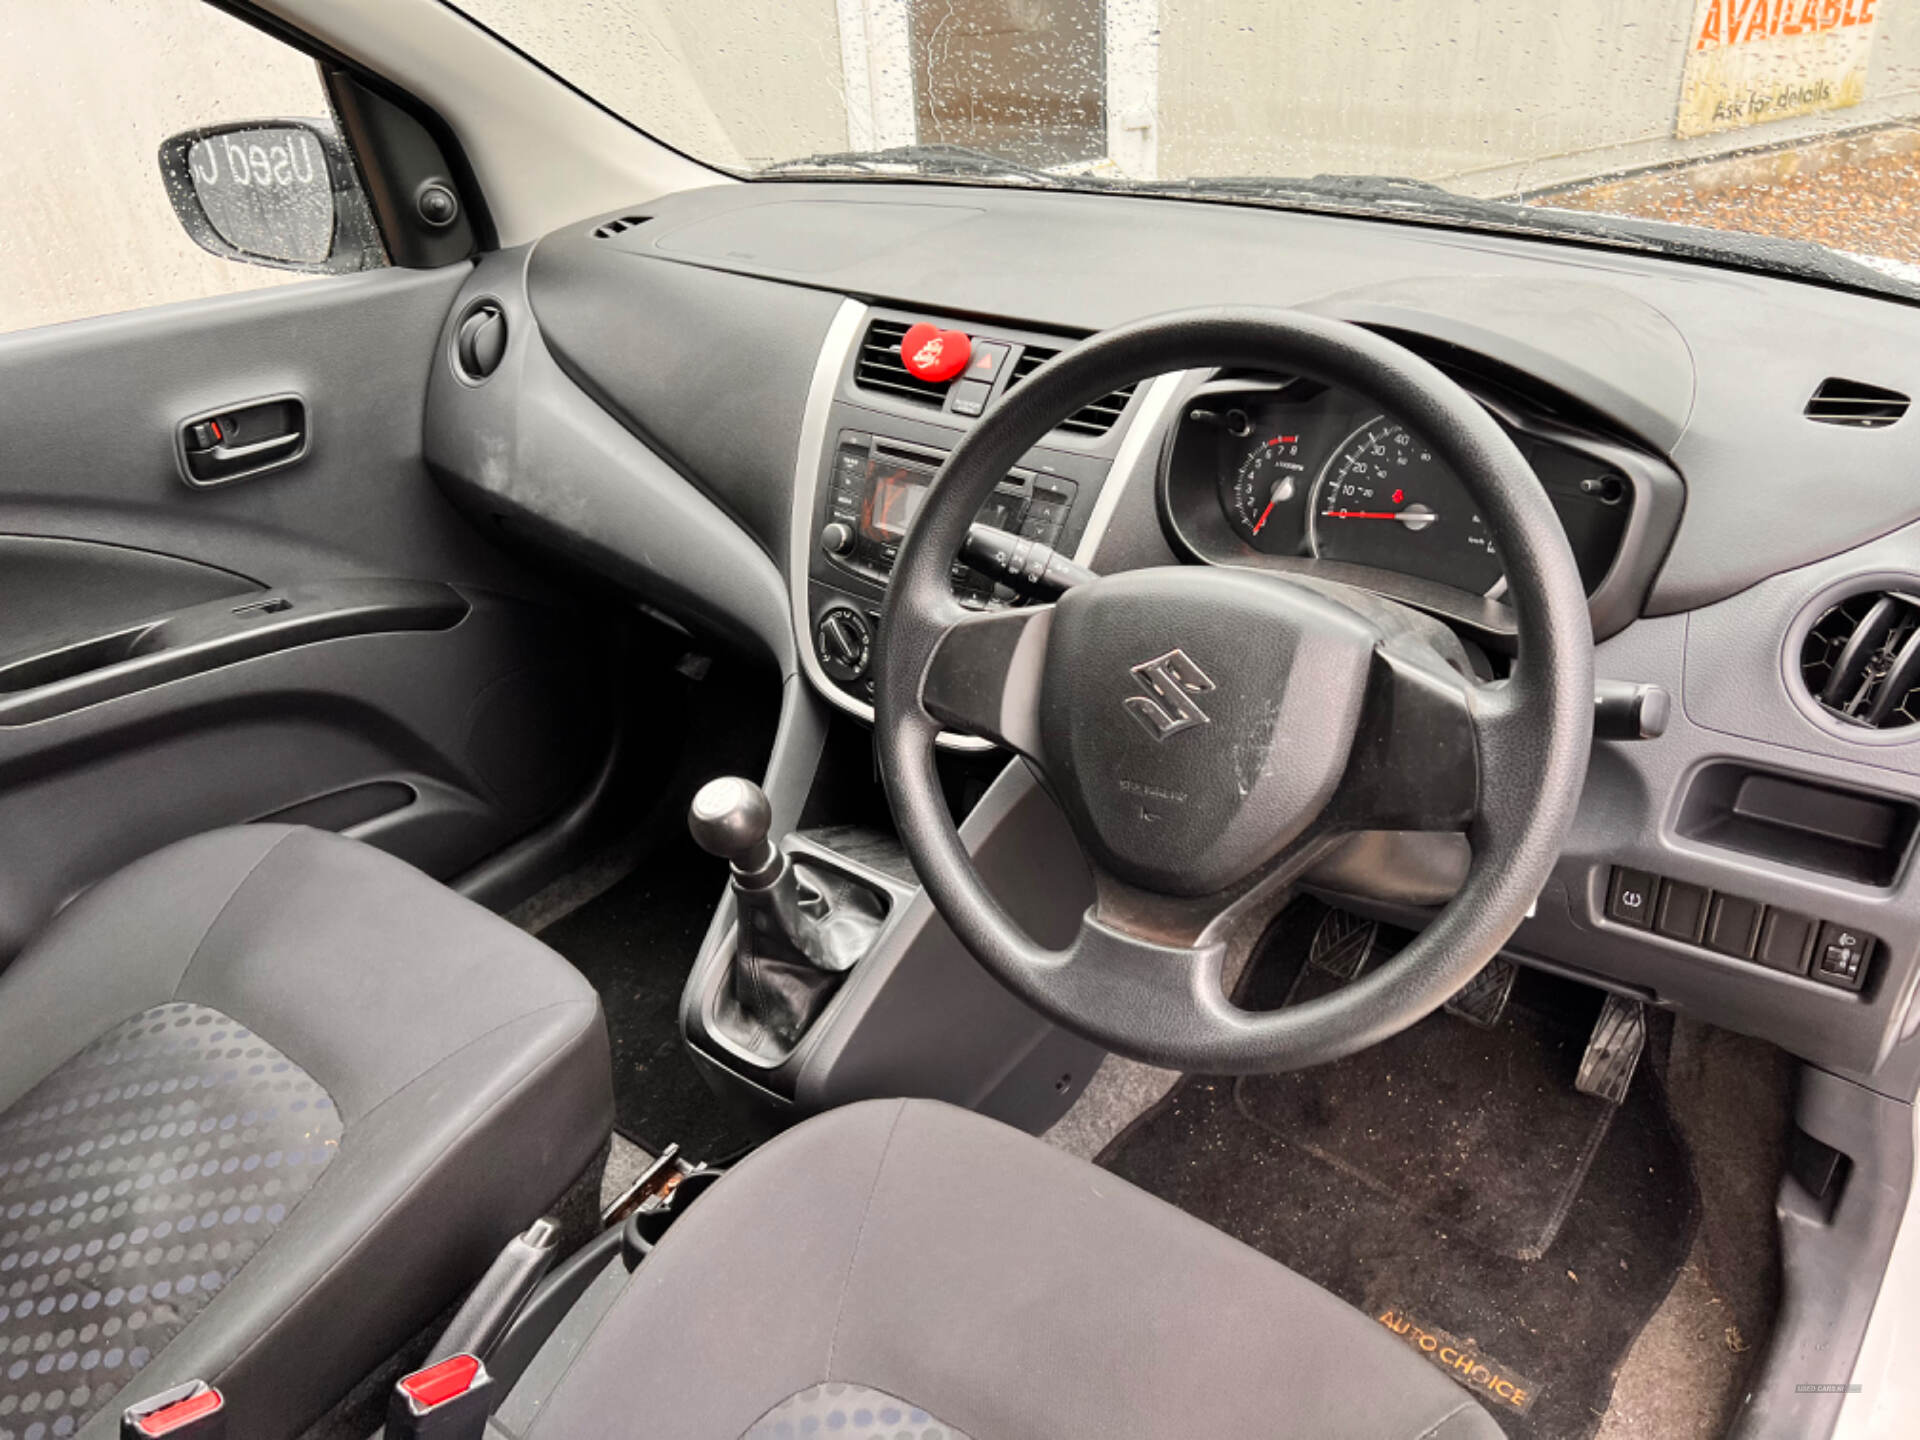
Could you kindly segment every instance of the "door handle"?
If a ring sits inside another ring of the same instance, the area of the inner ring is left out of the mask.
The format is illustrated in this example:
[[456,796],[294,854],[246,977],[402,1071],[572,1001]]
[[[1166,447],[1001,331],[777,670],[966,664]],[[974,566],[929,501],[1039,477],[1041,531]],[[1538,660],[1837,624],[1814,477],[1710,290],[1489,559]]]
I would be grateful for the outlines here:
[[310,435],[306,402],[298,395],[281,395],[222,407],[181,420],[175,432],[176,456],[183,480],[197,488],[216,486],[293,465],[307,456]]

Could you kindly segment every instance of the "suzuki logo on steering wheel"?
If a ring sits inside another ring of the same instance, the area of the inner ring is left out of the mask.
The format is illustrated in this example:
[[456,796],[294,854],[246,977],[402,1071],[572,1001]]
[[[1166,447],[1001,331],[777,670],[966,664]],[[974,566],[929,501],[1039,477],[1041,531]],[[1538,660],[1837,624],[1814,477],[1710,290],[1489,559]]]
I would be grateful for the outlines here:
[[1154,693],[1129,696],[1122,703],[1154,740],[1162,742],[1177,732],[1211,723],[1211,718],[1189,697],[1215,690],[1215,684],[1183,650],[1176,648],[1161,656],[1133,667],[1130,672]]

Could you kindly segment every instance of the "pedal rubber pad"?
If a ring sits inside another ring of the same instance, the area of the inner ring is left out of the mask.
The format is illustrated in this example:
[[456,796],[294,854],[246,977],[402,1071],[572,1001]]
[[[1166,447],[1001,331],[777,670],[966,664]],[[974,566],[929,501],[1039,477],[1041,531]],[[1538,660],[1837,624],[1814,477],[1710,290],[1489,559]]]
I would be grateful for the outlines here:
[[1373,956],[1380,929],[1376,922],[1339,909],[1329,909],[1316,930],[1309,951],[1309,966],[1324,972],[1344,982],[1356,979],[1364,972]]
[[1644,1048],[1646,1029],[1642,1002],[1609,994],[1596,1021],[1580,1065],[1576,1081],[1576,1089],[1618,1105],[1624,1098]]
[[1498,1023],[1504,1012],[1517,974],[1517,965],[1500,957],[1495,957],[1443,1005],[1446,1012],[1487,1029]]

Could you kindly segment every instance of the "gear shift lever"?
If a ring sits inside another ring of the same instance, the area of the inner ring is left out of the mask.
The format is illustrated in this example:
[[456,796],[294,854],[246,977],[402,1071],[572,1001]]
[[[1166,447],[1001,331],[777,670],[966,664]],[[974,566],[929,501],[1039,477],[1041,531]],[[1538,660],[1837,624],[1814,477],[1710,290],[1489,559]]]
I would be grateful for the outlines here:
[[784,868],[779,850],[768,838],[772,819],[771,806],[763,790],[753,782],[735,777],[721,777],[707,783],[696,794],[690,806],[689,827],[696,842],[707,852],[730,862],[735,883],[762,889],[779,877],[771,872]]
[[689,826],[695,840],[707,852],[730,861],[732,890],[738,913],[731,991],[737,1014],[718,1017],[739,1043],[758,1052],[791,1050],[831,997],[842,975],[868,952],[885,916],[885,901],[866,886],[840,872],[808,861],[791,861],[770,838],[772,809],[760,786],[739,777],[721,777],[702,786],[690,805]]

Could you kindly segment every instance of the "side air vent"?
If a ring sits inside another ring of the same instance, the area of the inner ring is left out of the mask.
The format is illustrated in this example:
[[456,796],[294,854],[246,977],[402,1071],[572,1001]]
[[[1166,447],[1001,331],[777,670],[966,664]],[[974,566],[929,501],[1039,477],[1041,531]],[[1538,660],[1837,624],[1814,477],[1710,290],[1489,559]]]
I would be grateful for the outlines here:
[[1882,428],[1892,425],[1905,415],[1911,402],[1907,395],[1877,386],[1841,378],[1829,378],[1819,386],[1807,403],[1804,411],[1805,417],[1814,422],[1862,428]]
[[610,239],[647,222],[651,217],[644,215],[629,215],[607,221],[595,228],[592,234],[595,239]]
[[1826,711],[1844,722],[1886,732],[1920,722],[1920,591],[1912,593],[1897,591],[1866,591],[1831,606],[1812,624],[1800,651],[1801,676],[1811,697]]
[[855,385],[880,392],[939,405],[943,402],[952,381],[930,382],[913,375],[906,367],[900,355],[900,345],[909,327],[905,322],[875,319],[870,324],[861,344],[854,373]]
[[[1138,386],[1129,385],[1090,404],[1057,426],[1062,431],[1096,437],[1103,436],[1112,430]],[[1028,345],[1022,350],[1010,373],[1007,385],[1009,391],[1058,354],[1058,350]]]

